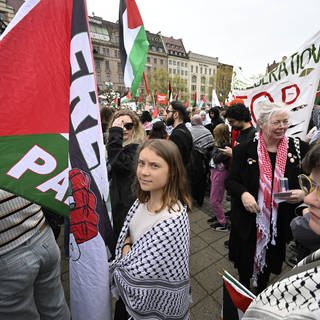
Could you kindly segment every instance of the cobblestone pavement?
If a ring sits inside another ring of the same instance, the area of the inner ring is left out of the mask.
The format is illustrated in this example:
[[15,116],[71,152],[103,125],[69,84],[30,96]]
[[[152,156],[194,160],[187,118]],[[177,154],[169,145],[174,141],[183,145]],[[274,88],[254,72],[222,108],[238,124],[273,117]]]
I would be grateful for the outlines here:
[[[222,299],[222,279],[220,273],[225,269],[236,277],[237,273],[232,264],[228,259],[228,251],[224,246],[224,242],[229,238],[229,232],[222,232],[212,230],[207,222],[212,210],[209,203],[209,199],[206,197],[202,207],[195,207],[190,214],[191,234],[190,270],[191,276],[192,296],[193,302],[191,306],[191,320],[216,320],[220,319]],[[67,301],[69,301],[69,285],[68,260],[63,258],[62,239],[62,235],[60,235],[59,242],[61,248],[62,258],[61,268],[62,272],[62,279],[65,290]],[[224,203],[225,210],[229,210],[230,203],[226,201]]]

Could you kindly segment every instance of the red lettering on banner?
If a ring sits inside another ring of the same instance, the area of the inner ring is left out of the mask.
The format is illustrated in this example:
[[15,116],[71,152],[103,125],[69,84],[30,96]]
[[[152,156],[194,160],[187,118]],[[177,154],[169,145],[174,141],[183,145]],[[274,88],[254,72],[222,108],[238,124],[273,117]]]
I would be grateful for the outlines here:
[[258,98],[262,97],[266,97],[271,101],[269,102],[274,102],[274,99],[273,98],[268,92],[264,91],[263,92],[257,93],[257,94],[253,96],[252,101],[251,99],[250,110],[251,114],[254,121],[257,122],[256,119],[255,115],[254,114],[253,107],[254,103]]
[[[296,101],[300,94],[300,90],[296,83],[292,85],[288,86],[287,86],[281,89],[282,95],[282,102],[286,103],[288,105],[292,104]],[[295,88],[296,94],[294,98],[289,101],[286,101],[287,97],[287,90],[292,89],[290,88]]]

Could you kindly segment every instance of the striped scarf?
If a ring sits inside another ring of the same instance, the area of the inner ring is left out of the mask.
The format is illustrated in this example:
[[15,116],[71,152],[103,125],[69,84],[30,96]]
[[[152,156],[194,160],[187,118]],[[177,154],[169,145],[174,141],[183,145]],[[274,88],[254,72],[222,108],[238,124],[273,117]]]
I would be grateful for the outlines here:
[[[260,131],[258,138],[258,152],[260,179],[258,198],[258,204],[260,208],[260,213],[256,215],[257,236],[256,245],[256,250],[254,260],[254,271],[253,275],[254,285],[257,286],[257,281],[258,273],[260,273],[265,265],[267,247],[271,238],[271,244],[275,245],[277,234],[277,223],[278,205],[273,198],[272,193],[279,192],[279,179],[284,176],[288,147],[288,138],[286,137],[282,138],[277,147],[276,163],[274,171],[273,184],[272,181],[272,166],[265,142],[262,134]],[[272,230],[272,240],[270,233],[270,223]]]

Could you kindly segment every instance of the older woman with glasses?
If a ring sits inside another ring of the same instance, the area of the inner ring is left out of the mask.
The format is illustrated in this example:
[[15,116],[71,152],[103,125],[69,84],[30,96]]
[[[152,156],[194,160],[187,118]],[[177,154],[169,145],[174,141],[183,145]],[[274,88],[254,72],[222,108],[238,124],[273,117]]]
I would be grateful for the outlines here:
[[[281,279],[271,285],[264,291],[253,301],[244,315],[243,320],[256,319],[268,319],[272,320],[281,319],[320,319],[320,249],[319,249],[300,262]],[[300,175],[299,178],[301,188],[306,194],[304,201],[308,208],[310,215],[309,225],[313,232],[320,238],[320,144],[313,147],[307,154],[303,162],[303,167],[306,172],[310,173],[310,176]]]
[[[304,199],[304,194],[299,188],[298,175],[302,173],[301,161],[308,149],[308,145],[297,138],[287,138],[286,133],[289,123],[289,114],[285,105],[267,102],[263,102],[260,106],[257,122],[258,132],[254,140],[247,143],[241,144],[234,149],[233,159],[230,174],[226,181],[226,187],[232,196],[230,241],[229,246],[229,256],[234,262],[239,274],[240,282],[249,288],[251,280],[258,293],[266,288],[271,273],[279,274],[282,268],[282,264],[285,258],[286,244],[292,237],[290,227],[290,223],[294,216],[294,208]],[[284,178],[288,179],[288,193],[282,194],[282,198],[276,198],[275,194],[280,193],[280,181]]]

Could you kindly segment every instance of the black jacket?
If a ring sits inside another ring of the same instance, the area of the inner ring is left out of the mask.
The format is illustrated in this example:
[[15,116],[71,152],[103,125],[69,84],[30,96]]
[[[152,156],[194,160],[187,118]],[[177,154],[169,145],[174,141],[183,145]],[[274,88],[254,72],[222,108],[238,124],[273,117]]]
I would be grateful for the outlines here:
[[110,195],[112,210],[113,226],[116,237],[118,238],[119,234],[128,211],[136,198],[133,192],[132,188],[135,175],[135,161],[138,144],[132,143],[123,147],[123,128],[111,127],[109,130],[109,136],[107,145],[108,159],[108,163],[111,167],[110,184]]
[[171,134],[169,139],[175,143],[178,147],[185,167],[187,166],[190,160],[191,148],[192,150],[193,142],[192,135],[184,123],[181,123],[174,128]]
[[[230,258],[237,264],[244,265],[243,260],[248,269],[252,269],[255,251],[256,233],[256,214],[248,212],[244,207],[241,200],[241,196],[246,190],[258,200],[259,180],[259,169],[257,149],[257,140],[238,144],[233,150],[233,155],[231,169],[229,175],[225,181],[226,188],[230,193],[232,197],[231,210],[232,212],[229,251]],[[297,205],[284,202],[279,204],[278,210],[277,231],[278,235],[276,241],[278,244],[278,254],[272,262],[272,266],[273,272],[278,273],[284,260],[285,252],[285,245],[292,237],[290,227],[290,223],[294,216],[294,210]],[[298,176],[302,172],[293,139],[289,138],[288,156],[284,176],[288,178],[289,184],[289,189],[299,189]],[[309,145],[300,140],[300,147],[301,159],[309,149]],[[295,159],[291,163],[290,159]]]

